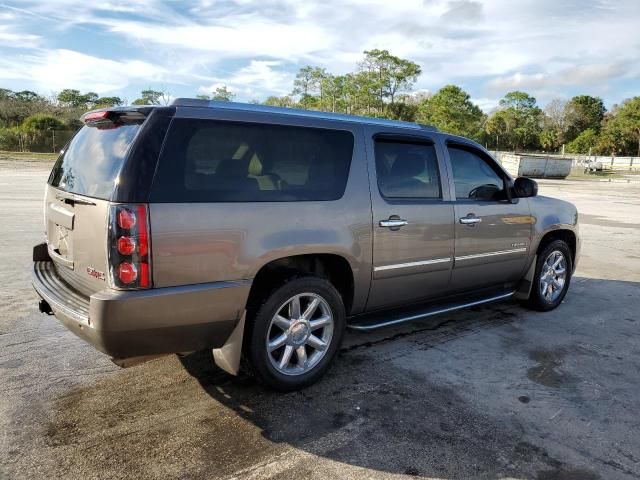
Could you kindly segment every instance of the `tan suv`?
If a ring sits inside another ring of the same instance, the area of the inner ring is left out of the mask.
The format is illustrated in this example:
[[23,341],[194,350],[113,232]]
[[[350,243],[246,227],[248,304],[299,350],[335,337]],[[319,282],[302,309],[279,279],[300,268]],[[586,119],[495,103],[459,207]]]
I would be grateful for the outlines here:
[[418,124],[261,106],[178,99],[170,107],[136,106],[93,111],[83,115],[84,126],[62,152],[51,173],[45,195],[46,243],[34,247],[34,287],[41,298],[40,311],[55,314],[70,330],[122,364],[144,356],[212,349],[218,366],[237,374],[242,355],[256,378],[275,389],[290,390],[310,385],[327,370],[339,347],[345,327],[368,330],[483,303],[516,297],[538,311],[558,307],[567,291],[579,251],[576,207],[563,201],[538,196],[535,181],[525,178],[512,179],[481,145]]

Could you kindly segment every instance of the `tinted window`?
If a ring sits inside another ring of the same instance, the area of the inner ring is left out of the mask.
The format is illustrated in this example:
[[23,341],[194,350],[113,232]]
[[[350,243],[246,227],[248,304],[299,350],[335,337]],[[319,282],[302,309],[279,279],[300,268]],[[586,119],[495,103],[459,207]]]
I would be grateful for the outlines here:
[[170,128],[151,193],[151,202],[199,202],[336,200],[344,194],[353,150],[353,135],[345,131],[258,124],[248,124],[189,119],[175,119]]
[[84,126],[74,137],[55,163],[49,179],[49,184],[68,192],[103,199],[110,199],[119,173],[128,150],[140,126],[139,124],[129,124],[107,129]]
[[379,188],[383,196],[389,198],[441,198],[441,193],[435,148],[432,144],[418,144],[388,141],[375,141],[376,168]]
[[456,195],[457,199],[470,199],[490,200],[499,199],[503,191],[504,186],[502,176],[497,173],[484,158],[470,150],[450,146],[448,149],[454,178]]

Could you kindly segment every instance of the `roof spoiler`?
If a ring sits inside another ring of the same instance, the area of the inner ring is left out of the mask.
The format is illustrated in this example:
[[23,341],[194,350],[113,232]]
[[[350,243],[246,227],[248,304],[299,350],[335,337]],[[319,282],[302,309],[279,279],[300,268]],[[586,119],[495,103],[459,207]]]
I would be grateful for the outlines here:
[[84,114],[79,118],[85,125],[100,128],[115,128],[122,125],[142,123],[147,116],[156,107],[152,106],[133,106],[131,107],[113,107],[94,110]]

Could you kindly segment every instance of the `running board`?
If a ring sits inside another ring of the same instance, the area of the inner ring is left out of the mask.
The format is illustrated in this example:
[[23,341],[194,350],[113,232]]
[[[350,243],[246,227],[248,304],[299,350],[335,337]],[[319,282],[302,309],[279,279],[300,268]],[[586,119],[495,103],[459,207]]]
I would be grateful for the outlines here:
[[360,331],[368,331],[416,320],[475,306],[499,301],[509,299],[514,295],[515,291],[501,294],[472,301],[427,307],[422,310],[415,310],[409,314],[405,311],[401,314],[390,312],[374,314],[370,318],[354,324],[347,324],[347,328]]

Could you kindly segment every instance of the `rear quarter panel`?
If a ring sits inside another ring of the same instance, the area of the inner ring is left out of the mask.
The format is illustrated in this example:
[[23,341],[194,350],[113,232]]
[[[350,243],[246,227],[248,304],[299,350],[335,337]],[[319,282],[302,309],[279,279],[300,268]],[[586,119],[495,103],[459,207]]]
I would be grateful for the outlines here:
[[[276,259],[296,255],[316,253],[336,254],[345,258],[351,266],[354,277],[354,299],[352,313],[357,313],[364,308],[371,280],[372,224],[368,175],[361,126],[313,121],[311,126],[346,129],[354,133],[354,152],[344,196],[340,200],[309,202],[194,203],[155,203],[150,205],[154,286],[163,287],[221,281],[252,279],[263,266]],[[293,121],[288,119],[271,123],[286,124]],[[308,122],[296,122],[295,125],[303,125]],[[224,112],[225,118],[234,113]]]

